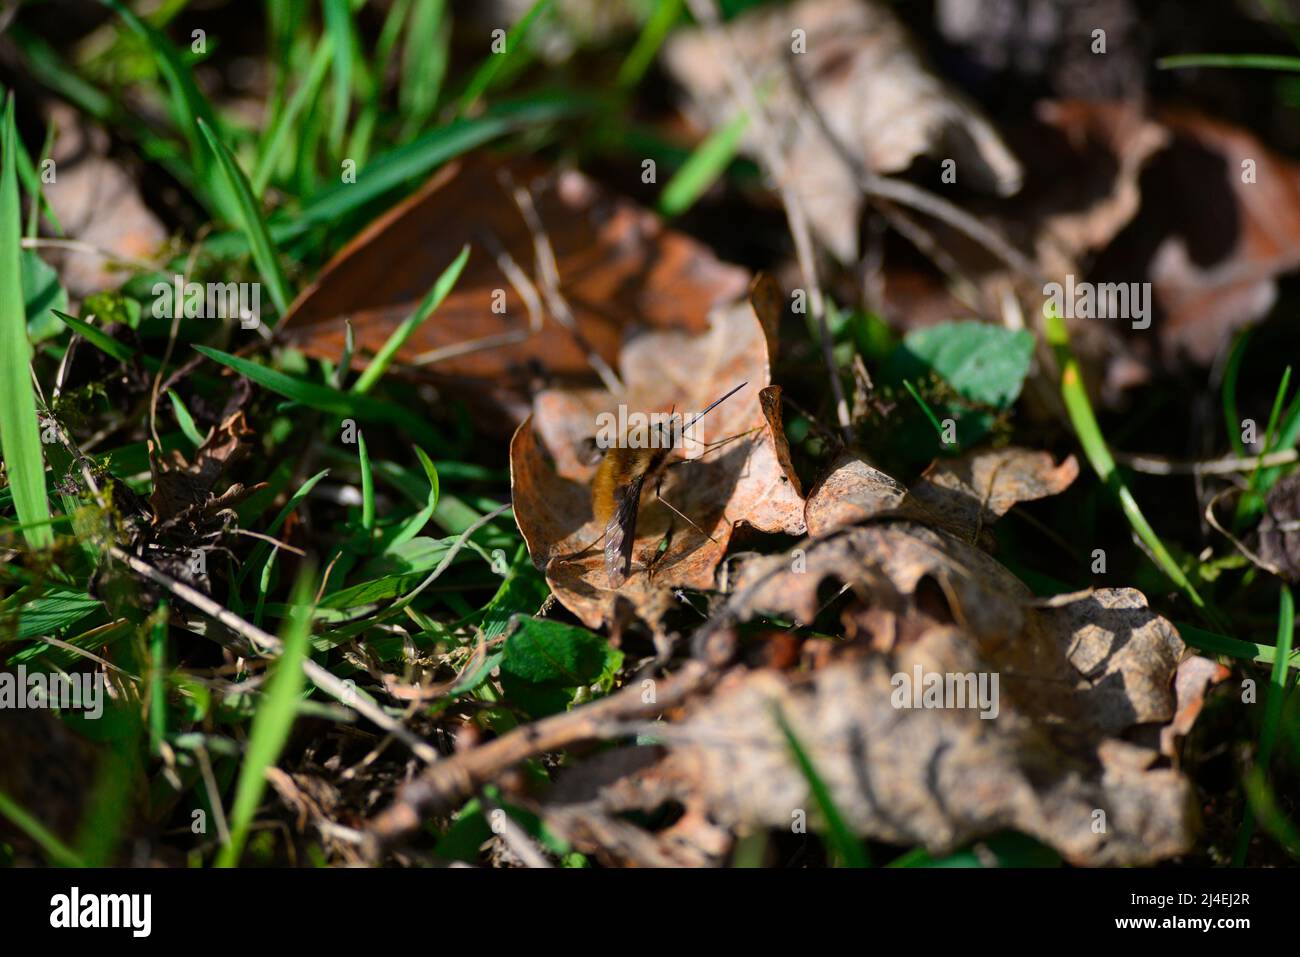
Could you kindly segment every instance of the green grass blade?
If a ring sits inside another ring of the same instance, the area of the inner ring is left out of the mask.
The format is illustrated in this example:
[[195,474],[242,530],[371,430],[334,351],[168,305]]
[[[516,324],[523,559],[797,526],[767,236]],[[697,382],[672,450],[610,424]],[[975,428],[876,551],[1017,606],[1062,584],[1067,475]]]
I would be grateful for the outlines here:
[[810,790],[820,809],[827,826],[827,840],[845,866],[857,868],[871,867],[865,846],[848,826],[834,801],[828,788],[803,747],[779,704],[774,703],[774,717],[802,773],[808,782]]
[[1188,54],[1159,58],[1155,63],[1159,70],[1204,67],[1238,69],[1255,69],[1300,72],[1300,58],[1289,56],[1249,54],[1243,55],[1219,54]]
[[189,442],[196,448],[202,445],[205,439],[204,435],[199,431],[187,407],[174,390],[168,390],[167,394],[171,401],[178,425]]
[[918,405],[942,442],[944,438],[944,427],[931,407],[919,393],[910,380],[904,379],[903,385]]
[[1147,548],[1158,566],[1188,598],[1213,627],[1221,631],[1227,630],[1227,623],[1220,614],[1206,603],[1171,555],[1142,512],[1137,502],[1121,476],[1103,436],[1083,383],[1080,369],[1069,342],[1069,336],[1063,320],[1053,310],[1045,310],[1047,340],[1054,350],[1061,373],[1061,392],[1070,419],[1086,456],[1097,475],[1116,496],[1134,532]]
[[373,534],[375,519],[375,497],[373,473],[370,459],[363,433],[357,433],[362,496],[362,517],[361,522],[363,530],[369,534]]
[[29,340],[21,281],[21,228],[15,152],[17,139],[12,93],[5,102],[3,129],[0,133],[0,304],[0,450],[17,515],[27,544],[34,549],[50,547],[54,540],[45,480],[45,472],[31,372],[32,348]]
[[[127,345],[115,339],[99,328],[78,318],[58,310],[51,310],[55,316],[65,323],[92,345],[109,356],[121,362],[130,362],[134,353]],[[147,368],[155,369],[157,365],[151,366],[151,357],[141,356]]]
[[[1284,705],[1290,689],[1288,685],[1289,670],[1288,663],[1294,642],[1295,614],[1293,595],[1288,585],[1284,583],[1280,588],[1276,651],[1265,701],[1265,709],[1255,761],[1255,768],[1259,773],[1261,781],[1265,781],[1281,721]],[[1239,832],[1233,859],[1234,866],[1243,866],[1255,831],[1256,819],[1254,806],[1248,803]]]
[[445,0],[415,0],[402,58],[402,69],[399,103],[403,117],[403,136],[412,135],[426,124],[436,108],[447,70],[452,22],[447,15]]
[[0,815],[8,819],[39,846],[53,863],[67,867],[86,867],[85,862],[73,851],[64,844],[38,820],[29,813],[2,790],[0,790]]
[[453,288],[465,266],[471,249],[467,243],[453,262],[441,273],[430,291],[412,314],[400,324],[389,337],[383,346],[357,379],[352,388],[353,393],[362,394],[367,393],[383,375],[400,349],[417,329],[433,314]]
[[[307,496],[319,481],[329,474],[329,469],[324,469],[306,480],[283,507],[265,531],[265,535],[274,536],[293,511]],[[250,570],[258,565],[271,547],[267,542],[259,541],[247,561],[240,566],[233,588],[237,592]]]
[[332,57],[332,39],[324,37],[315,51],[304,82],[295,90],[284,110],[276,116],[263,140],[263,145],[259,153],[250,182],[253,194],[260,198],[264,193],[274,173],[283,157],[289,134],[306,104],[316,99]]
[[381,424],[396,424],[417,440],[438,450],[446,449],[446,444],[422,417],[404,406],[359,395],[339,391],[330,387],[307,382],[266,366],[204,346],[194,345],[194,349],[207,357],[236,371],[258,384],[284,397],[326,413]]
[[[1246,489],[1238,501],[1236,513],[1237,522],[1239,529],[1247,519],[1256,516],[1263,507],[1260,482],[1262,473],[1261,461],[1257,460],[1250,474]],[[1261,447],[1261,456],[1274,451],[1273,443],[1281,416],[1292,373],[1292,367],[1288,365],[1284,371],[1272,405]]]
[[[1277,649],[1272,645],[1249,642],[1206,631],[1184,622],[1177,622],[1176,626],[1181,636],[1188,645],[1201,651],[1228,656],[1246,661],[1254,661],[1271,665],[1278,660]],[[1300,649],[1293,649],[1290,653],[1289,667],[1300,667]]]
[[550,4],[551,0],[537,0],[530,9],[507,31],[505,39],[505,50],[501,53],[490,53],[474,74],[462,94],[459,105],[459,112],[465,114],[489,87],[499,72],[516,56],[522,40],[533,23]]
[[1251,814],[1258,819],[1265,829],[1286,851],[1292,857],[1300,861],[1300,829],[1288,819],[1261,769],[1256,766],[1247,773],[1244,783]]
[[[272,215],[268,221],[269,234],[278,243],[286,243],[317,227],[337,226],[340,221],[431,172],[446,162],[513,131],[578,115],[594,108],[596,99],[569,94],[559,97],[547,94],[493,107],[477,118],[454,120],[380,156],[366,164],[365,173],[352,185],[336,181],[311,195],[294,215],[282,212]],[[215,255],[234,255],[247,246],[247,240],[239,233],[226,233],[208,240],[207,249]],[[311,152],[308,144],[300,144],[299,155]]]
[[150,49],[168,86],[173,120],[189,145],[194,181],[207,187],[209,203],[226,218],[234,221],[238,210],[235,195],[212,172],[211,154],[205,149],[202,140],[197,134],[199,119],[216,129],[218,125],[214,110],[195,82],[191,68],[183,60],[166,37],[151,25],[142,21],[120,0],[100,0],[103,4],[116,12]]
[[283,649],[267,682],[264,695],[253,720],[230,815],[230,842],[223,846],[217,857],[216,867],[232,867],[238,864],[266,784],[266,771],[275,765],[288,739],[299,705],[305,683],[302,665],[307,656],[311,627],[312,574],[304,570],[295,587],[291,601],[295,611],[286,620],[282,631]]
[[198,123],[203,136],[216,156],[228,186],[237,199],[239,218],[249,242],[251,253],[280,317],[285,316],[291,298],[287,281],[280,263],[278,251],[268,231],[249,183],[230,151],[217,137],[211,126],[201,118]]
[[742,112],[723,127],[705,139],[667,183],[659,201],[659,212],[671,218],[687,211],[724,172],[735,156],[742,136],[749,123],[748,113]]
[[340,153],[350,111],[352,84],[353,28],[351,8],[348,0],[322,0],[324,23],[335,53],[333,57],[333,98],[329,140],[332,149],[336,155]]
[[149,701],[149,725],[152,753],[158,756],[166,736],[166,696],[165,692],[168,604],[163,600],[155,612],[150,644]]
[[621,66],[616,81],[619,88],[626,90],[633,88],[639,83],[672,28],[680,18],[683,10],[684,0],[658,0],[654,11],[643,28],[633,48]]
[[1236,457],[1244,457],[1248,454],[1241,437],[1241,423],[1237,401],[1237,386],[1242,362],[1250,340],[1251,331],[1247,329],[1240,332],[1234,342],[1225,367],[1222,385],[1222,404],[1228,438]]

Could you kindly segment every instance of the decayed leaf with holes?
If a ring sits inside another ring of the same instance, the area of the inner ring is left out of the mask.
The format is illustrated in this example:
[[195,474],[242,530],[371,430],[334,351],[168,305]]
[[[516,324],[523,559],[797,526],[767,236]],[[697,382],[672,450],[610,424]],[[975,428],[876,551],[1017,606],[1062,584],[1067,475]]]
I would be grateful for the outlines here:
[[[885,5],[865,0],[803,0],[790,6],[771,6],[746,13],[722,28],[739,55],[733,58],[749,72],[770,118],[787,167],[788,180],[808,214],[812,228],[822,243],[844,263],[858,260],[858,220],[863,200],[855,174],[828,139],[813,109],[858,164],[878,173],[901,173],[921,155],[955,159],[964,181],[1006,196],[1019,188],[1020,166],[989,123],[968,100],[926,68],[902,26]],[[718,130],[730,122],[738,110],[726,65],[731,53],[715,50],[713,40],[704,29],[676,31],[664,49],[668,72],[683,86],[706,124]],[[756,153],[757,133],[751,121],[745,143],[749,153]]]
[[[827,579],[846,583],[861,603],[895,608],[901,616],[920,615],[922,594],[937,587],[946,607],[915,630],[868,636],[866,648],[804,675],[761,670],[723,684],[712,698],[693,707],[682,722],[663,726],[661,736],[672,752],[672,775],[706,796],[711,819],[735,827],[788,825],[793,810],[816,806],[772,714],[779,703],[850,826],[864,836],[904,844],[920,842],[937,854],[1001,829],[1016,828],[1052,846],[1075,865],[1145,864],[1189,850],[1197,827],[1195,795],[1185,776],[1162,764],[1161,729],[1177,722],[1183,732],[1215,670],[1193,668],[1174,686],[1187,650],[1171,624],[1150,610],[1140,591],[1108,588],[1042,601],[983,551],[945,533],[905,519],[846,529],[801,544],[802,564],[789,555],[755,559],[740,570],[738,588],[708,628],[726,628],[764,612],[810,621],[818,611],[818,589]],[[978,684],[963,683],[972,696],[964,707],[900,707],[900,675],[913,676],[920,674],[997,676],[998,690],[977,703]]]
[[[783,467],[775,437],[757,396],[770,379],[767,338],[751,307],[746,304],[714,312],[709,331],[701,336],[677,331],[652,331],[633,339],[621,350],[620,369],[628,394],[618,397],[595,390],[545,390],[535,398],[533,415],[515,432],[510,451],[514,513],[533,558],[561,602],[592,628],[611,618],[618,598],[626,599],[643,619],[656,623],[667,608],[669,588],[712,589],[715,568],[725,552],[734,524],[743,522],[764,532],[803,533],[803,499]],[[683,458],[677,449],[662,485],[662,503],[648,487],[643,495],[633,548],[631,576],[617,589],[611,588],[603,557],[602,528],[593,516],[591,485],[599,460],[600,413],[617,417],[621,402],[626,414],[678,411],[687,417],[743,382],[746,386],[698,422],[698,440],[717,444],[694,458]]]
[[[283,325],[287,337],[310,355],[337,362],[344,352],[345,320],[350,320],[355,336],[354,368],[363,368],[413,310],[466,243],[472,255],[452,292],[397,353],[397,364],[421,371],[492,410],[505,408],[512,427],[525,416],[536,378],[590,377],[589,352],[613,364],[626,327],[635,325],[703,331],[708,309],[741,296],[749,277],[743,269],[720,262],[705,246],[665,227],[656,215],[609,193],[575,170],[551,170],[526,159],[499,160],[479,153],[448,165],[413,195],[377,219],[346,246],[292,305]],[[514,190],[525,190],[555,257],[559,291],[574,315],[570,329],[545,306],[545,271],[536,257],[535,238]]]

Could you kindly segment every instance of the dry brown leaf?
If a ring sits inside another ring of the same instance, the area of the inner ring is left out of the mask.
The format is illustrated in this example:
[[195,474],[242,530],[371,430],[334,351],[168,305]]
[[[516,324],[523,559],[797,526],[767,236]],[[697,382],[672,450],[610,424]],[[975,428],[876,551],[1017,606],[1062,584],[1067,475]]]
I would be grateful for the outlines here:
[[[102,129],[91,124],[70,107],[55,103],[51,108],[51,121],[57,129],[52,155],[57,173],[52,182],[42,186],[45,196],[69,239],[75,239],[125,261],[148,260],[156,255],[167,238],[166,230],[141,197],[134,178],[108,157],[109,137]],[[99,254],[78,251],[58,254],[60,279],[71,295],[79,299],[121,284],[129,274],[112,268],[110,260]]]
[[[457,395],[490,395],[493,407],[504,405],[513,425],[524,417],[536,376],[591,377],[587,346],[606,362],[614,362],[626,328],[636,325],[703,331],[709,309],[740,297],[749,278],[743,269],[722,263],[702,244],[664,227],[658,217],[626,200],[613,197],[576,170],[548,171],[530,160],[498,160],[479,153],[446,166],[415,194],[382,216],[351,241],[293,304],[283,326],[288,337],[312,356],[338,361],[343,352],[346,319],[350,319],[355,337],[354,367],[363,368],[401,322],[409,316],[466,243],[472,255],[454,289],[429,321],[423,324],[397,353],[397,363],[416,366],[457,388]],[[514,186],[527,189],[556,258],[561,292],[572,311],[578,336],[543,310],[531,312],[526,296],[542,298],[543,286],[531,230],[512,194]],[[516,287],[498,261],[503,250],[533,285]],[[435,353],[443,358],[421,366]]]
[[[1147,272],[1163,315],[1160,327],[1161,348],[1170,359],[1184,353],[1197,363],[1209,364],[1234,330],[1265,316],[1276,299],[1275,277],[1300,267],[1300,164],[1281,156],[1244,129],[1190,111],[1163,111],[1158,117],[1175,135],[1166,166],[1153,167],[1152,184],[1160,192],[1145,198],[1165,232],[1151,257]],[[1193,189],[1198,201],[1187,203],[1188,189]]]
[[877,469],[856,453],[845,451],[831,464],[826,474],[810,492],[805,505],[806,524],[810,535],[820,537],[839,528],[859,523],[902,507],[907,496],[907,490],[889,475]]
[[[917,611],[923,582],[932,582],[946,598],[951,621],[932,624],[902,641],[830,664],[803,678],[761,670],[721,688],[680,722],[661,729],[679,773],[707,795],[712,818],[733,826],[787,826],[794,811],[816,806],[772,716],[778,702],[850,825],[860,834],[897,843],[921,843],[937,854],[1002,828],[1016,828],[1053,846],[1074,864],[1092,865],[1145,863],[1184,852],[1192,845],[1197,819],[1193,789],[1181,773],[1161,765],[1160,745],[1140,743],[1145,729],[1171,725],[1184,733],[1204,687],[1204,668],[1192,668],[1176,697],[1173,680],[1186,651],[1174,628],[1133,589],[1105,589],[1041,601],[985,553],[945,533],[905,520],[854,528],[803,543],[789,555],[755,560],[741,570],[739,586],[713,627],[723,627],[765,611],[810,621],[818,609],[818,588],[826,578],[843,581],[864,601]],[[912,676],[918,666],[923,674],[998,675],[997,715],[985,720],[976,708],[896,708],[897,674]]]
[[190,509],[208,506],[214,499],[213,488],[220,477],[244,450],[244,439],[253,433],[240,409],[232,413],[207,437],[195,454],[194,461],[190,464],[179,451],[173,449],[167,457],[152,456],[153,490],[149,499],[157,525],[165,524]]
[[1057,466],[1049,453],[1017,448],[1005,448],[1000,450],[970,453],[955,459],[937,459],[911,488],[911,495],[940,519],[946,529],[968,540],[976,540],[982,531],[1020,502],[1031,501],[1058,494],[1066,489],[1078,475],[1078,463],[1071,454]]
[[[650,331],[630,341],[621,352],[620,370],[628,391],[622,398],[595,390],[547,390],[536,396],[533,415],[518,428],[511,444],[511,479],[515,515],[532,557],[561,602],[592,628],[611,618],[617,598],[627,599],[646,621],[657,622],[669,605],[669,588],[712,589],[715,567],[724,555],[735,523],[743,522],[765,532],[803,533],[803,497],[784,469],[772,429],[757,398],[770,379],[767,340],[751,306],[743,305],[715,312],[709,332],[698,336],[676,331]],[[604,530],[593,517],[590,485],[598,460],[594,446],[601,411],[617,416],[620,399],[629,413],[681,411],[688,416],[744,381],[747,386],[700,421],[701,441],[723,443],[669,469],[662,490],[663,498],[699,528],[689,524],[645,490],[636,531],[632,576],[617,590],[611,588],[599,542]]]
[[[788,6],[766,6],[738,17],[723,28],[761,94],[786,163],[789,184],[803,204],[816,237],[842,262],[856,262],[858,255],[858,220],[864,201],[853,170],[847,167],[809,108],[801,87],[838,141],[867,169],[881,174],[905,171],[922,154],[955,159],[966,182],[1005,195],[1017,191],[1021,167],[994,130],[969,101],[928,69],[901,24],[883,4],[861,0],[803,0]],[[722,57],[705,30],[683,30],[674,33],[663,51],[669,73],[685,88],[705,125],[718,129],[738,113]],[[793,52],[797,31],[802,31],[807,52]],[[745,142],[747,151],[756,152],[752,122]]]
[[[1245,129],[1186,110],[1161,109],[1148,113],[1136,104],[1066,100],[1039,103],[1033,124],[1007,131],[1026,169],[1025,186],[1013,202],[974,202],[971,210],[995,225],[1021,248],[1032,248],[1038,270],[1051,282],[1151,283],[1150,329],[1132,329],[1131,317],[1072,320],[1075,350],[1109,399],[1149,378],[1154,363],[1211,363],[1235,330],[1264,316],[1275,303],[1276,277],[1300,267],[1300,165],[1271,150]],[[911,271],[886,269],[884,288],[886,316],[905,327],[959,317],[961,311],[937,273],[926,282]],[[988,317],[1001,317],[1012,276],[990,253],[943,224],[929,224],[938,245],[977,290],[977,307]],[[1044,289],[1020,285],[1023,315],[1038,316],[1044,304]]]

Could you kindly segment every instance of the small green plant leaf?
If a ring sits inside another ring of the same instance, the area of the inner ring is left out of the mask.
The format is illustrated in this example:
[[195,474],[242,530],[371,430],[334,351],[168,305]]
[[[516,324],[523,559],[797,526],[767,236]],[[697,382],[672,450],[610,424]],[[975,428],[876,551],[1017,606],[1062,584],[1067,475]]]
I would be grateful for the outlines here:
[[975,321],[942,323],[912,332],[905,337],[903,347],[908,357],[939,375],[959,394],[970,401],[1005,409],[1017,399],[1030,367],[1034,338],[1027,330],[1012,330]]

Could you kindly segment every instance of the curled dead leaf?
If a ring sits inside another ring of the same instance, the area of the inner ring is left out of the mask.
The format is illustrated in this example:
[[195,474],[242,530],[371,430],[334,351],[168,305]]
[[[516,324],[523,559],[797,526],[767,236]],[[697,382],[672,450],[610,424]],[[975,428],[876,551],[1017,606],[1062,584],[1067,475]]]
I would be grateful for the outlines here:
[[1056,495],[1065,490],[1078,476],[1078,464],[1073,455],[1068,456],[1057,466],[1049,453],[1017,448],[1005,448],[999,450],[970,453],[955,459],[940,459],[932,464],[910,490],[912,496],[940,519],[945,528],[969,540],[977,540],[985,528],[1007,513],[1016,504]]
[[[773,425],[756,399],[770,379],[767,339],[753,309],[747,304],[715,312],[705,335],[653,330],[631,340],[622,350],[619,367],[628,392],[620,398],[598,390],[545,390],[536,397],[532,416],[519,427],[511,443],[511,479],[515,515],[532,557],[562,603],[593,628],[610,619],[617,599],[629,601],[643,619],[656,623],[668,608],[670,588],[712,589],[714,569],[724,555],[735,524],[742,522],[762,531],[802,534],[804,527],[802,496],[784,467]],[[748,385],[699,422],[697,438],[707,446],[697,458],[679,458],[668,468],[659,497],[646,488],[632,549],[632,576],[618,588],[612,587],[601,550],[604,529],[593,515],[591,483],[596,472],[602,428],[609,428],[603,443],[619,442],[633,415],[679,411],[688,417],[740,383]]]
[[810,493],[805,505],[805,516],[809,534],[817,538],[839,528],[859,523],[902,507],[907,496],[907,490],[889,475],[877,469],[856,453],[845,451],[832,462],[825,475]]

